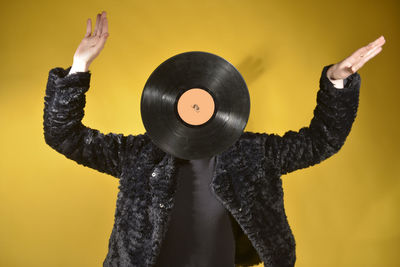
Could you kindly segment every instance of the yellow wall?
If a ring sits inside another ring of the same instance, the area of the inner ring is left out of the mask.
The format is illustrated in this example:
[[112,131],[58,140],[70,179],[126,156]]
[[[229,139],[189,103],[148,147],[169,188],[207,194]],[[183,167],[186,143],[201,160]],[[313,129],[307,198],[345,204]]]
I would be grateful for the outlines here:
[[161,62],[178,53],[195,50],[207,51],[222,56],[236,66],[247,81],[251,99],[250,119],[245,130],[283,134],[287,129],[296,130],[308,124],[312,116],[322,67],[341,60],[383,34],[387,40],[382,51],[359,71],[362,81],[358,115],[346,143],[340,152],[319,165],[283,176],[287,216],[297,242],[297,267],[324,266],[400,266],[400,221],[399,142],[395,139],[399,134],[399,90],[398,86],[399,36],[399,4],[394,1],[244,1],[212,0],[190,1],[138,1],[130,0],[100,1],[1,1],[1,23],[0,112],[1,116],[0,237],[0,266],[13,267],[62,266],[100,266],[107,252],[108,240],[113,223],[118,180],[113,177],[79,165],[53,150],[45,144],[43,133],[43,114],[45,87],[49,70],[54,67],[67,67],[71,65],[75,50],[85,34],[87,17],[94,22],[96,13],[106,9],[108,13],[110,36],[103,51],[90,67],[92,78],[83,121],[86,125],[104,132],[143,133],[144,129],[140,115],[140,95],[148,76]]

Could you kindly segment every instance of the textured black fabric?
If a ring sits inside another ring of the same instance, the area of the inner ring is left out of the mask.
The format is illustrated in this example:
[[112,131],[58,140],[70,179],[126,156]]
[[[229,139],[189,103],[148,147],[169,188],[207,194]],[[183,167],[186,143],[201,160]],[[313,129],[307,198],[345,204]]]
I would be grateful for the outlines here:
[[171,215],[171,220],[167,230],[166,236],[163,242],[159,258],[156,267],[203,267],[218,266],[235,267],[234,257],[235,243],[229,217],[228,212],[224,207],[214,196],[211,191],[210,185],[215,168],[215,157],[192,160],[180,160],[179,169],[177,173],[177,180],[178,184],[177,188],[175,205]]
[[[231,147],[216,156],[215,172],[210,185],[212,193],[228,211],[235,235],[235,261],[237,265],[249,266],[263,262],[266,267],[285,267],[294,266],[296,258],[294,237],[289,225],[285,211],[281,175],[317,164],[338,152],[348,136],[357,113],[361,80],[360,76],[357,72],[348,77],[346,88],[336,89],[326,76],[327,70],[332,64],[325,66],[322,70],[314,115],[308,127],[304,127],[297,131],[288,131],[282,136],[276,134],[258,133],[245,131]],[[55,68],[50,71],[46,89],[44,113],[44,137],[47,144],[66,157],[80,164],[111,175],[119,179],[119,189],[116,206],[115,221],[109,241],[108,252],[102,266],[155,266],[175,202],[177,183],[177,174],[180,164],[175,157],[162,151],[151,140],[147,134],[127,135],[110,133],[104,134],[81,123],[84,114],[85,94],[89,88],[90,71],[74,73],[66,77],[70,68]]]

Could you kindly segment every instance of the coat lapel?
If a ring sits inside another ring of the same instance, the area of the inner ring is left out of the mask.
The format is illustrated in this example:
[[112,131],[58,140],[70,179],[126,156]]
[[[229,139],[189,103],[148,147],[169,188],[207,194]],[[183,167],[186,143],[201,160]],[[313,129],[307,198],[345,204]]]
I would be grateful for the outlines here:
[[260,178],[263,174],[263,167],[264,151],[263,146],[259,144],[254,140],[250,140],[243,135],[233,146],[219,155],[219,162],[218,162],[215,175],[212,181],[211,187],[216,196],[221,202],[231,213],[235,218],[239,219],[240,214],[243,214],[242,209],[250,208],[256,196],[256,188]]
[[149,183],[151,196],[150,222],[151,220],[153,227],[151,235],[151,240],[149,248],[152,253],[152,258],[148,265],[154,264],[160,252],[162,240],[164,239],[169,222],[171,217],[171,213],[174,205],[174,198],[177,187],[176,172],[177,168],[176,163],[176,158],[169,154],[165,153],[165,154],[161,161],[157,164],[153,170],[156,176],[150,175]]

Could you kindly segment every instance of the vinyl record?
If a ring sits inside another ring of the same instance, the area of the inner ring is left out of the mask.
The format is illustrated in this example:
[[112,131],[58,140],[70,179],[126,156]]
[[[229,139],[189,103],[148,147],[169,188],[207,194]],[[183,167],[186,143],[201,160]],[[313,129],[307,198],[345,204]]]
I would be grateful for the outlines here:
[[148,135],[155,144],[165,152],[182,159],[197,159],[210,157],[222,152],[234,144],[241,135],[247,123],[250,111],[250,99],[248,90],[244,79],[235,67],[223,58],[208,52],[192,51],[176,55],[166,60],[154,70],[146,82],[141,98],[141,115],[143,123]]

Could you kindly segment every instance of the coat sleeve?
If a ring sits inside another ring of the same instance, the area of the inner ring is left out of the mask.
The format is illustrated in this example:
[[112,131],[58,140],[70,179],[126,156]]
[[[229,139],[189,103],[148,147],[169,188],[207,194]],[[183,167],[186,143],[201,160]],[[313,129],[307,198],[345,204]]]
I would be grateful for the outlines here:
[[343,89],[337,89],[325,74],[332,64],[323,67],[319,84],[320,88],[317,94],[317,104],[313,113],[314,115],[308,127],[304,127],[297,131],[288,131],[282,136],[275,134],[265,134],[264,142],[266,157],[273,162],[280,169],[280,173],[284,174],[314,165],[320,162],[338,152],[343,145],[350,131],[358,110],[359,96],[361,81],[360,75],[356,72],[349,76]]
[[137,136],[111,133],[105,134],[96,129],[93,129],[83,125],[81,121],[84,115],[85,95],[89,88],[91,75],[90,71],[68,74],[71,67],[65,69],[58,67],[50,69],[46,89],[46,94],[44,98],[44,138],[46,143],[55,150],[70,159],[75,161],[79,164],[83,165],[113,176],[119,178],[121,174],[123,161],[127,152],[128,147],[136,142]]

